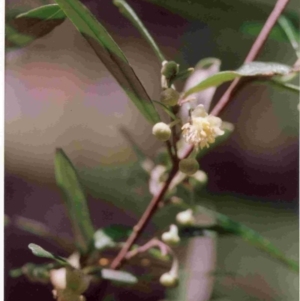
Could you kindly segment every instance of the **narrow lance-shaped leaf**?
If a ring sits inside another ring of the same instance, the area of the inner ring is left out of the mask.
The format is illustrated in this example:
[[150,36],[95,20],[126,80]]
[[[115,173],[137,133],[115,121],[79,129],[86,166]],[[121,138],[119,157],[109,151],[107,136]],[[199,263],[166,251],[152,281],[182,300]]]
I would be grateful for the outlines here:
[[55,157],[55,173],[57,185],[61,188],[65,196],[65,200],[67,208],[71,221],[73,229],[75,236],[76,243],[80,249],[81,253],[86,253],[92,246],[93,241],[94,229],[91,222],[88,208],[86,200],[80,183],[75,169],[70,161],[62,149],[57,149]]
[[114,0],[113,3],[118,7],[119,7],[121,13],[132,22],[133,25],[139,30],[142,35],[147,41],[155,53],[158,58],[161,62],[165,60],[165,58],[158,46],[151,35],[150,34],[147,29],[137,15],[130,5],[124,0]]
[[289,258],[283,253],[278,249],[268,240],[252,229],[246,226],[231,219],[227,216],[223,214],[216,212],[200,206],[196,206],[199,212],[204,212],[208,214],[213,215],[215,219],[217,224],[225,230],[231,233],[243,238],[247,242],[252,244],[261,250],[265,252],[270,256],[278,260],[297,273],[299,270],[299,263]]
[[245,77],[271,77],[277,75],[287,75],[292,72],[292,68],[286,65],[277,63],[269,62],[253,62],[245,64],[238,69],[234,71],[223,71],[211,76],[200,82],[193,87],[189,89],[183,94],[182,99],[184,99],[188,96],[206,89],[214,86],[216,87],[226,82],[231,81],[236,78]]
[[95,52],[98,57],[115,78],[145,118],[152,123],[159,121],[159,116],[149,96],[133,70],[124,54],[119,47],[106,30],[96,19],[86,7],[78,0],[56,0],[57,3],[79,31],[83,35]]
[[56,27],[64,21],[66,17],[64,13],[57,4],[51,4],[42,6],[19,15],[15,18],[9,21],[6,25],[6,45],[9,47],[21,47],[26,45],[38,38],[42,37],[49,33]]

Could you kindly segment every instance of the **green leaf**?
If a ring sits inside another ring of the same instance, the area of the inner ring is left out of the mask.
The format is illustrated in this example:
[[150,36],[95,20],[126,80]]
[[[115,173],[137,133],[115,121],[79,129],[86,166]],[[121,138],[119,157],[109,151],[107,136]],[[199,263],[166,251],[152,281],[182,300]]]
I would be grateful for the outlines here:
[[110,269],[102,269],[101,271],[102,277],[103,279],[120,282],[131,284],[134,284],[138,282],[137,278],[133,275],[127,272],[123,271],[118,271]]
[[206,89],[213,86],[218,86],[224,83],[232,80],[236,78],[245,77],[253,77],[258,76],[262,77],[266,76],[267,77],[271,77],[275,75],[285,75],[289,74],[292,70],[292,68],[286,65],[277,63],[269,62],[253,62],[245,64],[238,69],[234,71],[223,71],[216,74],[207,78],[185,92],[181,99],[183,99],[192,94]]
[[66,264],[69,265],[67,261],[67,260],[62,257],[55,255],[47,251],[38,245],[32,243],[28,245],[28,247],[32,252],[35,255],[39,257],[45,258],[52,259],[62,264]]
[[226,231],[242,238],[247,242],[255,246],[259,249],[265,252],[270,256],[284,264],[290,269],[298,273],[299,269],[299,263],[289,258],[272,244],[271,242],[252,229],[244,225],[233,220],[227,216],[223,214],[210,210],[201,206],[197,206],[197,210],[200,212],[204,212],[208,214],[213,215],[216,220],[218,226],[222,227]]
[[285,16],[281,15],[278,20],[278,22],[282,29],[286,35],[290,43],[294,49],[299,59],[300,57],[300,50],[299,43],[300,36],[299,32],[297,32],[293,25]]
[[[243,23],[240,29],[242,33],[245,33],[250,35],[254,37],[257,37],[261,31],[264,25],[264,23],[260,22],[250,22],[246,21],[248,22]],[[284,33],[283,33],[281,28],[277,25],[275,25],[272,29],[269,35],[268,34],[268,39],[271,39],[278,42],[288,42],[288,40]]]
[[42,37],[51,32],[55,27],[59,25],[64,21],[66,17],[65,15],[58,5],[54,4],[50,4],[48,5],[42,6],[19,15],[15,18],[9,21],[6,25],[6,43],[8,47],[21,47],[26,45],[38,38]]
[[85,254],[92,247],[93,241],[94,229],[91,221],[87,204],[85,196],[83,190],[79,181],[77,173],[74,167],[62,149],[57,149],[55,157],[55,172],[56,182],[63,192],[65,196],[65,201],[72,225],[75,237],[75,241],[81,252]]
[[124,0],[114,0],[113,3],[118,7],[120,11],[125,17],[129,19],[129,20],[139,31],[149,44],[150,46],[153,50],[158,58],[161,62],[165,60],[166,60],[164,56],[156,43],[142,22],[128,3]]
[[114,241],[116,241],[128,238],[132,232],[132,228],[127,226],[121,225],[111,225],[102,229],[104,233],[108,236]]
[[159,116],[145,89],[139,80],[124,54],[119,47],[106,30],[96,19],[86,7],[78,0],[56,0],[57,3],[79,31],[83,35],[95,52],[98,57],[115,78],[135,105],[148,121],[152,123],[155,123],[159,121]]

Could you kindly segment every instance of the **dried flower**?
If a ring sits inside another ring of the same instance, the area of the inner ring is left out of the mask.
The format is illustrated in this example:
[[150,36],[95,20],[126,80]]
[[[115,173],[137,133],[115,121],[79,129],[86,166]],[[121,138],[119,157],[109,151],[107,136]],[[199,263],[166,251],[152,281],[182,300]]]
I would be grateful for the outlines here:
[[191,122],[184,124],[182,128],[183,136],[187,143],[193,144],[198,150],[199,146],[201,149],[205,147],[209,147],[209,144],[214,142],[216,137],[224,134],[224,131],[220,128],[223,121],[219,118],[208,114],[205,110],[203,105],[199,105],[192,111],[191,116]]

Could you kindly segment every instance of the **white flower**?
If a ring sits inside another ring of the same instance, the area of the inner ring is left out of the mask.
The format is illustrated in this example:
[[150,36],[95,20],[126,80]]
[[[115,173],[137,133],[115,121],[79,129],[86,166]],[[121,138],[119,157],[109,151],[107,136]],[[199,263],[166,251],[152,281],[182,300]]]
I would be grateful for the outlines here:
[[195,223],[195,219],[193,215],[193,211],[191,209],[187,209],[189,210],[183,211],[177,214],[176,219],[177,223],[183,226],[193,225]]
[[220,128],[222,124],[222,120],[219,118],[208,114],[205,110],[203,105],[199,105],[192,111],[191,116],[191,122],[184,124],[182,128],[183,133],[183,137],[187,143],[192,144],[198,149],[200,147],[201,149],[205,147],[209,147],[209,144],[214,142],[216,137],[224,134],[224,131]]
[[179,236],[178,235],[178,229],[176,225],[172,224],[171,226],[170,224],[170,229],[169,231],[162,234],[162,239],[165,243],[172,244],[177,244],[180,240]]

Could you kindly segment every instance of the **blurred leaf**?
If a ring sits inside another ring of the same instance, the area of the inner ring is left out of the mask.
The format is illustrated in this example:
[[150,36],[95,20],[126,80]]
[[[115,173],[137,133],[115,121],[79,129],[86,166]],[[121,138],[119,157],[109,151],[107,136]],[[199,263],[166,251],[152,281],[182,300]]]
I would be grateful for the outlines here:
[[182,97],[183,99],[188,96],[206,89],[214,86],[218,86],[225,82],[230,81],[236,78],[243,77],[249,77],[260,76],[260,77],[264,76],[271,77],[275,75],[286,75],[291,72],[292,68],[286,65],[277,63],[269,62],[252,62],[243,65],[235,71],[223,71],[216,74],[207,78],[186,91]]
[[66,259],[62,257],[55,255],[47,251],[38,245],[32,243],[28,245],[28,247],[32,252],[35,255],[39,257],[52,259],[62,264],[64,264],[69,265]]
[[55,243],[61,247],[68,252],[73,252],[75,248],[73,242],[68,240],[67,238],[58,236],[51,232],[51,229],[50,229],[44,224],[37,221],[33,220],[23,217],[16,217],[13,221],[13,225],[22,230],[43,238],[43,239],[47,239],[47,238]]
[[31,263],[26,264],[20,268],[16,269],[10,271],[10,276],[13,278],[17,278],[23,275],[25,275],[30,281],[34,282],[38,282],[46,284],[49,282],[49,270],[53,269],[54,268],[58,268],[58,266],[53,264],[40,265],[36,265]]
[[124,54],[119,47],[106,30],[96,19],[86,7],[78,0],[56,0],[57,3],[79,31],[83,35],[95,52],[98,57],[115,78],[139,110],[149,122],[154,123],[158,122],[160,119],[151,100],[146,91],[133,70]]
[[216,219],[217,225],[221,227],[226,231],[242,238],[247,242],[255,246],[259,249],[265,252],[270,256],[278,260],[285,265],[290,269],[298,273],[299,269],[299,263],[289,258],[272,244],[271,242],[252,229],[244,225],[233,220],[227,216],[223,214],[210,210],[201,206],[197,206],[197,212],[205,212],[206,214],[210,214]]
[[[262,22],[248,22],[248,21],[243,23],[240,29],[242,33],[246,33],[254,37],[257,37],[261,31],[264,25],[264,23]],[[271,39],[280,42],[288,42],[288,40],[287,38],[282,31],[281,27],[277,25],[273,27],[269,35],[268,34],[268,39]]]
[[129,19],[129,20],[139,31],[149,44],[150,46],[153,50],[158,58],[161,62],[165,60],[165,58],[158,46],[142,22],[131,7],[130,6],[125,0],[114,0],[113,3],[118,7],[120,11],[125,17]]
[[108,269],[102,269],[101,271],[103,280],[104,279],[114,281],[127,283],[130,284],[134,284],[138,282],[138,279],[133,275],[127,272],[123,271],[119,271]]
[[105,227],[102,229],[104,233],[108,236],[114,241],[122,240],[123,239],[127,239],[130,235],[132,231],[132,228],[127,226],[121,225],[110,225],[112,226]]
[[108,236],[103,230],[104,229],[100,229],[96,231],[94,235],[94,247],[99,250],[100,250],[104,249],[108,247],[112,247],[116,245],[115,244],[111,237]]
[[300,50],[299,45],[300,35],[299,28],[298,31],[297,31],[291,22],[285,16],[281,15],[278,20],[278,22],[282,29],[286,35],[290,43],[294,49],[299,59],[300,56]]
[[55,157],[55,175],[57,184],[61,189],[65,196],[65,201],[72,225],[75,237],[75,240],[82,253],[87,253],[92,246],[93,242],[94,229],[91,221],[87,204],[81,185],[79,181],[77,173],[74,167],[62,149],[57,149]]
[[65,15],[58,5],[54,4],[51,4],[43,6],[37,8],[21,14],[9,21],[6,25],[6,46],[11,47],[18,46],[16,47],[21,47],[26,45],[38,38],[42,37],[51,32],[55,27],[59,25],[64,21],[66,17]]

